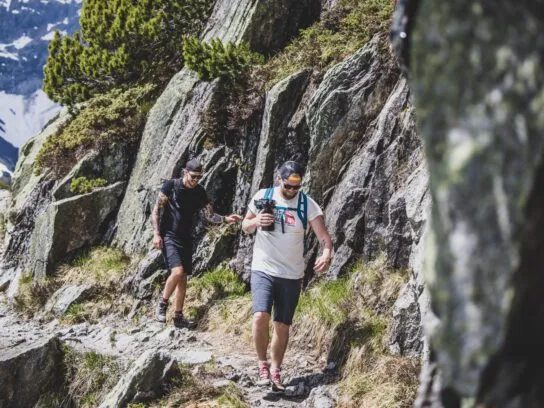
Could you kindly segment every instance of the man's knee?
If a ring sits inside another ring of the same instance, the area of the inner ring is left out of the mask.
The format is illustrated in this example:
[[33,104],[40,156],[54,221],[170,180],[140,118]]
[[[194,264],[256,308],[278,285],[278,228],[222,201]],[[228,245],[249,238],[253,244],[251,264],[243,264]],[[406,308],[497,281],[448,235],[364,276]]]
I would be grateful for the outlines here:
[[255,324],[259,326],[268,324],[270,319],[270,314],[266,312],[255,312],[254,315],[254,320]]
[[179,266],[181,267],[175,267],[171,269],[170,277],[176,281],[178,283],[182,282],[184,278],[185,280],[187,275],[186,275],[184,270],[183,267]]
[[290,329],[290,325],[278,321],[274,321],[274,330],[280,334],[288,334]]

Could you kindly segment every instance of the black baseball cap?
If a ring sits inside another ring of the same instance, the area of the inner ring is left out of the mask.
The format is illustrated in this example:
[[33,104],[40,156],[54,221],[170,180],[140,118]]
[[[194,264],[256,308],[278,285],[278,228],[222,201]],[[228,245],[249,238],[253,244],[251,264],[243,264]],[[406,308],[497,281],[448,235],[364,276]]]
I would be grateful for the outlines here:
[[186,163],[185,169],[189,171],[200,172],[202,172],[202,168],[203,168],[201,163],[198,159],[194,158],[193,158]]

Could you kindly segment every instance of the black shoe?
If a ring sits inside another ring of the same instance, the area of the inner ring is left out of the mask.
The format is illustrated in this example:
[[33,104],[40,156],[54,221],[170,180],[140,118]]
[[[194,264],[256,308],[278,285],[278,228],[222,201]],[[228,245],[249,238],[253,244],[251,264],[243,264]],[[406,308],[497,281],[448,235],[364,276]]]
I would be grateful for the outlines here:
[[168,307],[168,303],[164,302],[162,298],[160,298],[157,304],[156,309],[155,319],[159,322],[163,322],[162,323],[166,322],[166,312]]
[[183,328],[192,329],[196,327],[197,325],[195,321],[186,319],[180,314],[175,314],[173,318],[173,322],[175,327],[178,328]]

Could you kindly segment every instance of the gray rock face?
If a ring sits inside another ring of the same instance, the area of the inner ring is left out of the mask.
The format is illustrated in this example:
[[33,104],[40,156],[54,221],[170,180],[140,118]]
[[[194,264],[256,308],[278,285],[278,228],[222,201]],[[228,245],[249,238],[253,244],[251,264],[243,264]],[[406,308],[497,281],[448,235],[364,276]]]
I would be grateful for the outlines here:
[[331,275],[338,275],[344,267],[360,257],[371,259],[384,250],[392,267],[407,267],[410,255],[410,247],[421,226],[417,221],[409,218],[407,208],[413,206],[418,207],[421,197],[413,197],[405,186],[410,174],[415,171],[423,159],[419,140],[416,135],[407,82],[399,73],[393,57],[383,54],[380,44],[381,38],[376,36],[370,43],[348,59],[330,70],[310,102],[307,113],[310,136],[309,169],[306,180],[310,195],[325,207],[325,217],[327,226],[334,239],[336,253],[329,271]]
[[307,27],[319,18],[321,7],[320,0],[303,0],[295,2],[287,0],[281,0],[273,2],[254,0],[222,0],[217,2],[203,35],[204,39],[208,40],[215,37],[221,38],[223,42],[231,42],[238,43],[242,41],[248,42],[252,50],[265,54],[278,50],[297,34],[299,28]]
[[438,365],[443,375],[443,387],[458,400],[476,398],[483,406],[512,407],[540,406],[544,404],[542,392],[544,381],[542,345],[544,339],[541,290],[543,283],[541,269],[544,259],[542,229],[544,225],[542,192],[544,185],[542,158],[544,146],[544,74],[542,70],[544,50],[543,2],[517,2],[514,10],[509,3],[470,2],[436,3],[429,1],[403,3],[413,15],[417,5],[419,10],[413,31],[408,33],[412,48],[400,51],[408,56],[420,130],[425,142],[433,204],[431,229],[426,245],[425,277],[431,294],[433,309],[441,321],[432,332],[432,344]]
[[54,337],[46,337],[29,344],[25,343],[4,348],[0,342],[0,406],[7,408],[32,407],[39,399],[42,394],[59,390],[63,383],[62,374],[63,370],[62,361],[62,352],[58,339]]
[[[203,125],[201,115],[209,106],[219,89],[217,82],[207,83],[198,81],[196,74],[188,70],[184,69],[173,78],[150,112],[133,172],[119,213],[115,238],[115,243],[128,252],[136,252],[142,250],[151,240],[151,225],[149,218],[162,179],[168,179],[179,175],[190,151],[200,151],[203,140]],[[216,38],[237,43],[246,39],[254,50],[267,50],[284,44],[289,38],[282,33],[294,33],[310,14],[295,13],[295,10],[308,10],[316,6],[319,11],[319,1],[291,2],[288,8],[284,2],[222,0],[217,3],[203,35],[204,39]],[[293,21],[285,16],[292,14],[298,16],[299,21]],[[248,152],[243,148],[240,157]],[[243,164],[239,161],[237,168]],[[250,164],[253,157],[249,157]]]
[[55,263],[71,252],[86,246],[98,243],[103,237],[119,205],[124,189],[125,183],[119,182],[110,186],[99,188],[90,193],[58,201],[51,204],[44,213],[37,218],[36,225],[32,235],[28,259],[28,269],[38,278],[43,278],[52,271]]
[[36,217],[43,212],[52,199],[51,193],[55,183],[47,180],[44,174],[38,175],[34,174],[34,164],[41,148],[46,139],[58,131],[69,118],[67,111],[62,111],[58,118],[45,128],[42,133],[28,141],[22,148],[13,178],[12,191],[13,197],[6,218],[6,246],[0,270],[0,276],[6,280],[14,281],[21,268],[28,250],[31,235],[35,225]]
[[92,285],[68,285],[62,287],[54,293],[45,305],[45,313],[52,313],[57,316],[64,314],[72,304],[83,301],[92,289]]
[[54,199],[59,200],[77,195],[77,194],[70,191],[71,180],[80,177],[85,177],[89,179],[101,178],[106,180],[108,184],[112,184],[118,181],[127,181],[130,171],[133,158],[126,154],[127,150],[127,146],[120,144],[116,144],[104,152],[91,151],[84,156],[74,167],[64,179],[59,182],[53,193]]
[[121,378],[115,387],[104,399],[99,408],[117,408],[126,406],[129,402],[134,401],[136,402],[155,398],[159,395],[160,387],[168,373],[176,362],[168,354],[154,350],[149,350],[137,359],[134,362],[128,373]]
[[289,152],[285,150],[285,145],[288,125],[299,104],[307,85],[311,71],[301,71],[286,78],[274,86],[267,95],[259,144],[252,181],[250,197],[260,189],[270,186],[274,181],[274,172],[289,156]]
[[431,202],[428,184],[428,175],[425,162],[412,173],[407,182],[403,192],[408,198],[406,209],[413,241],[409,263],[409,267],[412,272],[410,280],[401,291],[393,309],[393,315],[388,335],[389,341],[389,348],[392,353],[407,356],[426,356],[425,349],[426,345],[422,325],[423,320],[432,323],[432,317],[430,311],[430,301],[423,280],[423,262],[425,251],[425,233],[428,229],[424,221],[430,217]]

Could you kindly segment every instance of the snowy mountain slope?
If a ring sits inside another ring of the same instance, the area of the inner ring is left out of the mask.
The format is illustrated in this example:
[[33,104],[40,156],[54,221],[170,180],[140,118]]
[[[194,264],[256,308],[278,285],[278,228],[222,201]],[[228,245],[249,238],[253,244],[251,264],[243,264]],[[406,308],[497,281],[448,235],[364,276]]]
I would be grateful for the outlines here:
[[0,90],[0,117],[5,123],[0,130],[0,135],[12,143],[17,146],[21,146],[31,137],[39,133],[45,124],[60,110],[60,106],[51,101],[42,90],[38,90],[29,96],[8,94]]
[[41,128],[59,109],[53,102],[49,101],[41,90],[43,79],[43,69],[47,56],[47,48],[55,30],[65,33],[72,33],[79,28],[79,16],[82,0],[0,0],[0,118],[4,123],[0,132],[0,136],[17,146],[21,146],[27,140],[38,132]]

